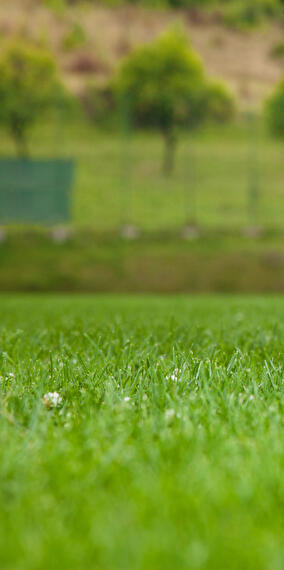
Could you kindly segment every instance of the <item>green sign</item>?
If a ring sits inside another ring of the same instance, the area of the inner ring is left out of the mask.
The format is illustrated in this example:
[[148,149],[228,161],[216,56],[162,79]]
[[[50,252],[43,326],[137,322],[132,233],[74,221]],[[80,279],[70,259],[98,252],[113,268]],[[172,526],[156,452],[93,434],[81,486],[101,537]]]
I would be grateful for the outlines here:
[[71,190],[74,168],[73,160],[52,160],[0,159],[0,224],[16,222],[41,223],[55,223],[69,221],[71,213]]

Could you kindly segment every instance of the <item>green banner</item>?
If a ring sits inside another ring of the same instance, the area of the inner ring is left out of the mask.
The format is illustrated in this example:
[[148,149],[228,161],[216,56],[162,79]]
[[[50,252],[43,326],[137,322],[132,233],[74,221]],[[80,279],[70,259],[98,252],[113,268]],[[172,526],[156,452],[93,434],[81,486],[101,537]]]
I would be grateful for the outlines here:
[[56,223],[69,221],[71,214],[71,189],[74,170],[74,164],[72,160],[44,160],[14,159],[0,159],[0,224],[17,222],[22,223]]

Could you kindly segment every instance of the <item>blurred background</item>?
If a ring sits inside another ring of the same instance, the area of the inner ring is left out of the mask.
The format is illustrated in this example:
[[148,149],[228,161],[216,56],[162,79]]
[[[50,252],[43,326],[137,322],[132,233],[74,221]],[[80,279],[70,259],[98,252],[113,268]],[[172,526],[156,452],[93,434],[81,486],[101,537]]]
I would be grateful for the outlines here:
[[112,0],[0,0],[0,291],[161,292],[281,292],[284,288],[284,20],[282,0]]

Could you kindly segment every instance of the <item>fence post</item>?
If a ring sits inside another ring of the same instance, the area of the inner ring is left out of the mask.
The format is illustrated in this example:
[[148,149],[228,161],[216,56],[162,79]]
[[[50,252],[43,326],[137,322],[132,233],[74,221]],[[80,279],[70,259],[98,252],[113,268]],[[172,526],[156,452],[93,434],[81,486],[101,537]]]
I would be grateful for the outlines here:
[[260,195],[259,174],[258,140],[257,125],[257,119],[253,112],[249,111],[247,116],[248,134],[248,192],[247,209],[248,223],[256,228],[259,221],[259,199]]
[[185,169],[186,173],[185,188],[185,197],[186,219],[186,224],[189,224],[193,226],[197,225],[196,195],[196,160],[195,151],[192,139],[191,139],[188,145],[188,153],[186,157]]
[[119,195],[119,223],[122,230],[130,224],[131,219],[131,198],[130,175],[130,145],[129,147],[131,128],[131,118],[129,97],[125,94],[121,94],[119,98],[119,113],[120,135],[120,172]]
[[185,221],[185,226],[182,233],[185,238],[190,239],[198,237],[197,220],[196,186],[196,157],[194,143],[192,136],[188,142],[186,141],[184,158],[185,162],[184,167],[184,199]]

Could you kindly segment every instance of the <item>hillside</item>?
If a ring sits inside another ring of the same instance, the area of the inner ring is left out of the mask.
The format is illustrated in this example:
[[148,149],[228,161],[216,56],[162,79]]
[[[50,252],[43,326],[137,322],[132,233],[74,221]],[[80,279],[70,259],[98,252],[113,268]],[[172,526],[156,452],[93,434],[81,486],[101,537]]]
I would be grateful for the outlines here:
[[[220,77],[229,83],[244,105],[249,101],[258,105],[269,92],[276,81],[280,78],[284,68],[284,58],[281,52],[283,45],[283,27],[278,23],[268,24],[249,32],[231,29],[223,24],[217,14],[208,14],[197,11],[191,12],[184,10],[153,10],[132,6],[125,6],[114,8],[99,6],[70,7],[62,13],[52,11],[36,0],[1,0],[0,9],[0,44],[16,36],[20,36],[49,47],[55,55],[66,82],[75,93],[80,93],[91,80],[102,81],[112,72],[120,59],[136,45],[150,40],[167,27],[177,24],[184,27],[190,39],[203,58],[209,74]],[[277,57],[272,53],[279,53]]]

